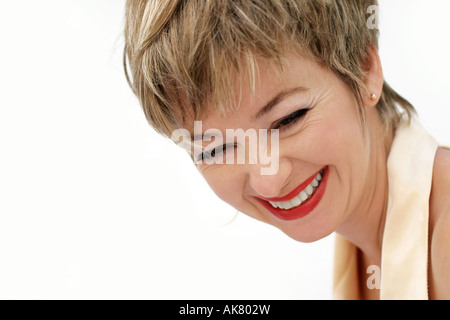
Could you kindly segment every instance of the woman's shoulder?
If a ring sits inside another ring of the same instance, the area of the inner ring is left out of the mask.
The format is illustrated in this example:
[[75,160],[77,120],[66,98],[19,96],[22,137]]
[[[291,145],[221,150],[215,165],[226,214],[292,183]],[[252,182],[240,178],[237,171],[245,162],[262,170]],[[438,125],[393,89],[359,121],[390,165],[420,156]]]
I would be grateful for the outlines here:
[[443,214],[442,210],[450,209],[450,149],[442,147],[437,150],[434,163],[433,170],[433,174],[431,195],[433,201],[429,204],[432,205],[431,209],[441,209],[437,212],[433,212],[435,218],[437,214],[438,215]]
[[432,187],[430,201],[430,280],[430,294],[431,298],[440,299],[450,299],[450,149],[444,148],[439,148],[436,154],[433,171]]

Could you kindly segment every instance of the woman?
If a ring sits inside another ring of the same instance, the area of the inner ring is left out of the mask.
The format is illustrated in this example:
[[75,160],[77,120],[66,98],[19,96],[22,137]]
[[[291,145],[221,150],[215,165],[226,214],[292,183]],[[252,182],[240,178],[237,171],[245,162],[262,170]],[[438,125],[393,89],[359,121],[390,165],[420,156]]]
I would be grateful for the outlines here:
[[[216,194],[241,212],[278,228],[295,240],[311,243],[337,232],[334,291],[336,299],[446,299],[450,297],[450,236],[450,199],[445,195],[450,183],[450,151],[442,148],[421,128],[414,115],[414,108],[385,82],[378,52],[378,36],[371,13],[377,1],[268,0],[264,1],[233,0],[227,1],[171,1],[127,1],[124,54],[131,72],[130,85],[140,101],[148,121],[160,133],[186,146],[199,170]],[[251,141],[255,136],[260,141],[253,150]],[[274,155],[269,162],[262,159],[269,154]]]

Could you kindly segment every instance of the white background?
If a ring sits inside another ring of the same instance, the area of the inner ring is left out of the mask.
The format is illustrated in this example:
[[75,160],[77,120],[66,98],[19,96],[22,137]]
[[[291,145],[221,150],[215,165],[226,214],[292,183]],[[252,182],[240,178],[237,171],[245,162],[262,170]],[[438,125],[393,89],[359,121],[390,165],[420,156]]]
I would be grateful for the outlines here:
[[[274,228],[246,217],[216,198],[184,153],[168,141],[158,136],[147,124],[137,101],[126,84],[121,64],[123,43],[122,33],[124,0],[72,0],[12,1],[0,0],[0,299],[331,299],[333,236],[312,244],[297,243]],[[387,81],[416,106],[423,124],[442,143],[450,145],[449,112],[449,22],[450,2],[446,0],[381,0],[380,53]]]

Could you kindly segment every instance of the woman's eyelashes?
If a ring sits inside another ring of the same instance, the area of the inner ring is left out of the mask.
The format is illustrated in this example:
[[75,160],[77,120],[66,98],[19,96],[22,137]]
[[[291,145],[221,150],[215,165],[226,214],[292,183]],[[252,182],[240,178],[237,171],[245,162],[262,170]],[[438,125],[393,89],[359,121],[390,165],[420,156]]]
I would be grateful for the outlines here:
[[294,125],[301,119],[305,116],[310,109],[308,108],[304,108],[296,111],[292,113],[278,121],[273,124],[271,129],[275,129],[284,130],[289,128]]
[[216,157],[225,152],[227,148],[232,148],[236,147],[236,144],[229,144],[227,145],[223,145],[201,153],[199,156],[197,160],[201,161],[214,159]]
[[[293,126],[306,115],[310,108],[302,108],[292,113],[278,121],[277,121],[272,125],[271,129],[286,130]],[[236,148],[238,144],[226,144],[228,145],[223,145],[204,152],[200,154],[197,160],[200,161],[215,159],[216,157],[221,156],[225,153],[228,148]]]

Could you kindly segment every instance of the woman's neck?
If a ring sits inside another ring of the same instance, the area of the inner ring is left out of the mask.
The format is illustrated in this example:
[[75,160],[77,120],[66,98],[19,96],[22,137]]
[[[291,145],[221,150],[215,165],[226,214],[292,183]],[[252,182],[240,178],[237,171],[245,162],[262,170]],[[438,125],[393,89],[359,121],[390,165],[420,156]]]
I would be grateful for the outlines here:
[[370,144],[371,152],[369,170],[367,179],[365,196],[356,210],[350,214],[336,231],[359,248],[370,262],[374,265],[380,266],[381,262],[381,254],[385,222],[388,200],[388,187],[387,160],[392,144],[394,135],[393,131],[387,134],[384,126],[378,114],[374,115],[367,114],[367,121],[368,129],[367,131],[369,135],[368,140]]

